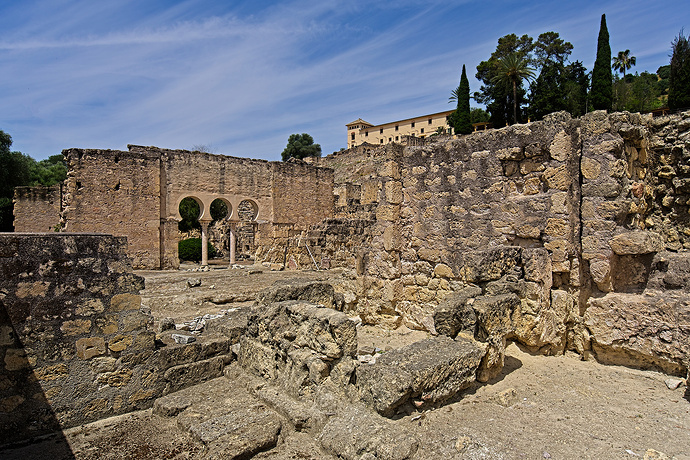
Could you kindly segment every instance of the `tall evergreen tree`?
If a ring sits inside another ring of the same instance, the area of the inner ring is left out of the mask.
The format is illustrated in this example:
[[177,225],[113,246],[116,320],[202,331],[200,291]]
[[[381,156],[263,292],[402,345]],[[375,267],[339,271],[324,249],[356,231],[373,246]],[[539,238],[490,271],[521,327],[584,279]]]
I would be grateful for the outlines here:
[[457,100],[457,106],[456,111],[452,113],[448,123],[453,126],[455,134],[468,134],[472,132],[472,125],[470,115],[470,90],[468,78],[467,78],[465,65],[463,65],[460,82],[458,88],[453,92],[455,97]]
[[672,43],[672,55],[670,63],[668,98],[668,105],[671,110],[683,109],[690,107],[690,44],[687,37],[683,35],[682,30]]
[[605,14],[602,14],[599,34],[598,39],[597,54],[592,73],[592,79],[590,97],[592,107],[596,110],[611,110],[613,98],[612,87],[613,81],[611,65],[611,51],[609,41],[609,34],[607,28]]

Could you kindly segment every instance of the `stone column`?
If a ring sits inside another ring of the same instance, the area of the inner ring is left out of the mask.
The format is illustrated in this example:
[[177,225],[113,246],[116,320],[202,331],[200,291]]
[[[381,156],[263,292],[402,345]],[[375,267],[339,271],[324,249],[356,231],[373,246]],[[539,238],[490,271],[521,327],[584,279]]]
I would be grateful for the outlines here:
[[202,253],[202,257],[201,266],[208,266],[208,226],[210,221],[204,220],[200,221],[201,227],[201,237]]
[[229,247],[230,257],[229,261],[230,265],[235,264],[236,262],[236,235],[235,231],[236,227],[236,223],[230,223],[230,234]]

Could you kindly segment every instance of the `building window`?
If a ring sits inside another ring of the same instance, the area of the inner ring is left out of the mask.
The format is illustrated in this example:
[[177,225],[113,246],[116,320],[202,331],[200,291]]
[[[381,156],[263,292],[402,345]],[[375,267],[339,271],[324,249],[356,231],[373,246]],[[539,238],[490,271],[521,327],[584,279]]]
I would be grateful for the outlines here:
[[388,142],[392,142],[392,138],[390,136]]
[[411,124],[411,128],[414,128],[415,126],[415,122],[412,122]]
[[395,138],[396,142],[400,139],[399,138],[397,135]]
[[352,133],[351,136],[351,140],[353,140],[354,142],[355,138],[355,133]]
[[380,139],[380,143],[383,144],[384,143],[384,139]]
[[365,132],[365,137],[368,137],[368,131]]
[[432,124],[432,120],[430,117],[428,120],[428,124],[431,125]]
[[424,132],[424,128],[421,128],[420,131],[423,135]]
[[398,131],[399,130],[399,126],[397,124],[395,127],[395,131]]
[[380,134],[383,134],[383,128],[380,128]]

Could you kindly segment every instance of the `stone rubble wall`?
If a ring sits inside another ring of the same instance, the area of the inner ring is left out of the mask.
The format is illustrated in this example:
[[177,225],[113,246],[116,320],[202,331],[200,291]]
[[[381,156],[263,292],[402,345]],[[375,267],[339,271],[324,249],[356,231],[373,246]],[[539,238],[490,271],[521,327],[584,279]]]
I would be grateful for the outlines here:
[[[63,151],[68,167],[68,175],[59,199],[53,193],[44,197],[53,203],[38,203],[45,191],[19,191],[16,198],[15,217],[19,231],[44,232],[59,226],[63,232],[99,232],[128,237],[128,254],[135,269],[178,268],[177,244],[179,240],[178,223],[178,204],[184,197],[194,197],[209,204],[214,198],[222,198],[230,203],[231,219],[239,222],[238,209],[244,200],[251,200],[259,210],[255,222],[243,229],[254,233],[254,226],[263,224],[290,225],[296,231],[302,231],[311,225],[333,216],[333,171],[299,162],[272,162],[194,152],[128,145],[128,151],[85,149],[68,149]],[[261,238],[245,233],[241,234],[242,251],[253,253]],[[207,209],[201,218],[211,220]]]
[[15,188],[14,202],[14,232],[35,232],[37,231],[46,232],[56,231],[59,226],[58,217],[61,210],[61,185],[57,185],[50,187],[19,187]]
[[151,327],[153,320],[151,313],[142,307],[139,292],[144,286],[144,279],[132,273],[131,263],[126,254],[127,238],[106,235],[57,233],[43,234],[6,234],[0,235],[0,441],[4,444],[122,413],[150,407],[156,398],[206,379],[221,376],[224,366],[232,360],[231,339],[220,337],[184,345],[170,344],[161,348]]
[[[688,304],[677,300],[690,245],[690,113],[660,118],[627,113],[607,113],[599,111],[574,120],[566,113],[551,114],[543,121],[472,134],[455,140],[427,143],[423,146],[363,150],[326,157],[321,162],[367,173],[375,163],[375,172],[336,184],[336,215],[345,222],[356,222],[367,214],[371,223],[352,247],[353,257],[339,257],[336,263],[356,271],[354,302],[348,302],[365,323],[434,330],[433,311],[447,296],[477,285],[485,296],[513,292],[520,298],[521,306],[513,315],[513,338],[536,351],[555,353],[571,350],[606,361],[658,368],[678,374],[687,366]],[[640,321],[624,322],[610,309],[601,307],[621,293],[630,299],[617,299],[624,316],[640,308]],[[322,246],[313,252],[331,254],[340,243],[319,237],[321,229],[314,227],[303,235]],[[479,280],[477,261],[483,261],[497,247],[496,276]],[[519,248],[517,258],[503,257],[510,246]],[[649,284],[651,279],[670,279],[668,283]],[[667,259],[677,267],[670,276]],[[672,254],[657,260],[665,250]],[[665,313],[653,314],[654,307]]]

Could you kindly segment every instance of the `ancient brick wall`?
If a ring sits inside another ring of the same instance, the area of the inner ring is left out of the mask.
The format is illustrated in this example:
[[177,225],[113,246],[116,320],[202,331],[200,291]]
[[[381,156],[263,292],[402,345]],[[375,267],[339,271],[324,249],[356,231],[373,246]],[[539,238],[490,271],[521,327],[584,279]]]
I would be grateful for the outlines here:
[[[68,149],[63,152],[68,162],[69,170],[63,197],[64,205],[61,222],[63,230],[71,232],[104,232],[128,237],[128,253],[135,268],[175,268],[180,265],[177,256],[179,204],[182,199],[191,197],[201,204],[201,221],[211,222],[210,205],[215,198],[225,201],[230,212],[229,219],[236,222],[247,220],[239,211],[243,204],[250,203],[249,208],[255,211],[252,219],[258,223],[289,224],[299,231],[333,215],[333,170],[299,163],[282,163],[231,157],[179,150],[171,150],[130,145],[128,151]],[[250,252],[254,250],[254,236],[243,234],[242,244],[251,245]],[[19,219],[26,219],[21,208]]]
[[105,233],[128,237],[128,253],[135,268],[151,268],[160,267],[160,249],[161,239],[159,235],[161,212],[160,183],[160,157],[155,153],[130,152],[111,150],[68,149],[63,152],[68,165],[68,173],[64,193],[64,207],[62,216],[63,230],[69,232]]
[[141,305],[140,289],[144,288],[144,279],[132,273],[131,263],[126,254],[126,238],[101,235],[59,233],[39,234],[6,234],[0,235],[0,445],[118,414],[150,407],[156,398],[206,379],[222,376],[223,366],[232,360],[231,346],[239,337],[212,337],[189,344],[175,344],[162,335],[168,345],[154,342],[156,335],[150,329],[153,319],[149,311]]
[[14,200],[14,232],[48,232],[55,231],[59,227],[59,223],[61,208],[61,185],[49,187],[19,187],[15,188]]
[[[690,229],[689,199],[690,113],[659,119],[637,114],[594,112],[576,120],[561,112],[539,122],[469,135],[455,140],[369,152],[356,151],[327,157],[321,162],[341,165],[349,171],[367,171],[376,162],[376,174],[360,177],[356,184],[342,182],[335,187],[337,217],[354,223],[366,213],[372,220],[352,257],[340,259],[358,271],[356,311],[365,322],[433,329],[432,312],[445,297],[471,287],[474,295],[518,294],[521,306],[513,316],[511,337],[536,351],[558,353],[568,349],[606,361],[655,367],[678,373],[688,352],[685,344],[690,334],[687,306],[678,300],[688,283],[683,267],[687,266]],[[315,252],[331,252],[337,247],[314,228],[307,234],[324,245]],[[650,286],[650,278],[668,280]],[[605,306],[613,303],[621,307],[615,311]]]
[[0,235],[0,357],[0,438],[7,441],[55,430],[59,426],[71,426],[113,414],[144,407],[154,396],[151,370],[123,363],[140,353],[151,353],[154,349],[154,333],[147,330],[151,316],[141,311],[139,289],[143,288],[143,279],[132,274],[130,264],[125,255],[126,239],[120,237],[56,233],[43,235]]

